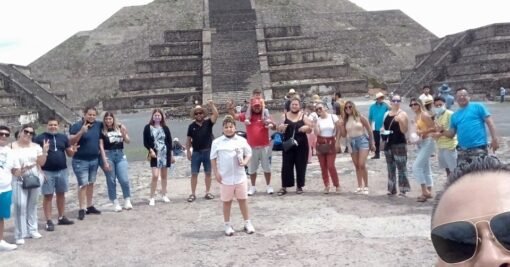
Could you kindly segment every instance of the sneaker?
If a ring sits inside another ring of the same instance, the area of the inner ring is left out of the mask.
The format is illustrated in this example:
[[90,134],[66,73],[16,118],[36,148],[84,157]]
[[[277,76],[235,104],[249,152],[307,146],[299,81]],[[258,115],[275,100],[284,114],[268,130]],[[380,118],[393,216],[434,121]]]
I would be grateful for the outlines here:
[[303,194],[304,192],[302,188],[300,187],[299,186],[296,190],[296,194]]
[[83,220],[85,216],[85,209],[80,209],[79,212],[78,216],[78,220]]
[[38,232],[33,232],[35,233],[31,233],[30,236],[32,239],[38,239],[42,238],[42,235]]
[[130,198],[126,198],[124,203],[124,207],[126,210],[130,210],[133,209],[132,202],[131,204]]
[[380,159],[380,155],[373,155],[375,156],[371,157],[371,159]]
[[268,185],[266,188],[266,193],[269,194],[273,194],[274,192],[274,190],[272,186]]
[[149,201],[149,206],[155,206],[155,199],[154,198],[150,198]]
[[369,188],[368,187],[364,187],[363,190],[363,194],[368,195],[369,193]]
[[231,225],[225,225],[225,234],[226,236],[230,236],[234,235],[235,232]]
[[0,251],[8,251],[15,250],[17,247],[17,245],[8,243],[6,241],[2,240],[0,240]]
[[67,217],[63,216],[62,217],[58,219],[58,225],[70,225],[74,224],[74,221],[68,219]]
[[122,208],[117,199],[116,198],[113,202],[114,207],[114,211],[117,212],[121,212],[122,210]]
[[53,223],[52,220],[47,220],[46,226],[45,227],[46,231],[50,231],[48,232],[54,231],[54,227],[55,228]]
[[93,206],[91,206],[86,209],[86,214],[95,214],[100,215],[101,213],[102,212],[98,210]]
[[25,244],[25,240],[23,239],[18,239],[15,241],[16,245],[24,245]]
[[170,202],[170,199],[165,195],[163,195],[162,198],[163,202],[168,203]]
[[251,196],[255,194],[256,192],[257,191],[255,186],[250,186],[248,192],[248,196]]
[[250,221],[247,221],[244,227],[244,229],[247,234],[251,234],[255,233],[255,230],[253,226]]
[[356,194],[362,194],[363,193],[363,189],[362,188],[358,188],[353,192]]

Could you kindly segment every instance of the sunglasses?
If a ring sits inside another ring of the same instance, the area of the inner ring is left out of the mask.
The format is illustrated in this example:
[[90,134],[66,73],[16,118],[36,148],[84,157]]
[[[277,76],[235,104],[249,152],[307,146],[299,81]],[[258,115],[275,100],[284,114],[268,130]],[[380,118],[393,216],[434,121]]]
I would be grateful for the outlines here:
[[34,135],[34,131],[24,130],[23,129],[23,133],[26,135]]
[[481,220],[474,223],[470,221],[459,221],[443,224],[435,227],[431,233],[431,237],[433,245],[439,257],[445,262],[451,264],[464,262],[470,260],[475,256],[481,241],[476,225],[481,222],[487,222],[492,233],[496,240],[505,250],[510,252],[510,212],[506,212],[494,215],[488,220]]
[[345,106],[345,109],[352,109],[352,106]]
[[402,101],[397,99],[392,99],[391,102],[394,103],[399,103]]
[[0,132],[0,136],[6,137],[10,137],[10,133],[4,132]]
[[420,104],[415,103],[411,103],[409,106],[410,107],[417,106]]
[[321,107],[317,108],[316,107],[315,111],[321,111],[324,109]]

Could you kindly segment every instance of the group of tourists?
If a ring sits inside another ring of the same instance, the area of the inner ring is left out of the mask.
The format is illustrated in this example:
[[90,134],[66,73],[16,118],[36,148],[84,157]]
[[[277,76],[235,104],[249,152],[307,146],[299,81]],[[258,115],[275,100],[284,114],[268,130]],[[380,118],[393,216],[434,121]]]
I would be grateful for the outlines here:
[[[339,92],[335,93],[330,112],[327,104],[316,95],[306,109],[295,90],[291,89],[285,103],[285,109],[278,123],[272,118],[259,89],[254,90],[246,112],[239,112],[232,100],[226,103],[228,114],[222,122],[223,135],[215,139],[212,130],[219,117],[218,111],[213,101],[209,100],[206,107],[196,105],[191,111],[192,122],[188,128],[185,146],[175,147],[177,141],[172,135],[162,110],[155,109],[143,131],[143,141],[151,171],[149,206],[155,206],[158,180],[161,184],[160,197],[163,202],[170,202],[167,193],[168,170],[175,161],[174,151],[185,152],[191,168],[191,193],[186,201],[193,202],[197,199],[198,175],[202,166],[205,176],[205,188],[204,199],[210,200],[216,198],[211,192],[212,175],[220,184],[220,198],[223,203],[225,235],[234,235],[230,219],[232,200],[237,199],[245,223],[244,228],[247,233],[255,232],[249,216],[247,197],[257,192],[256,183],[258,167],[262,166],[267,194],[273,194],[274,190],[271,186],[271,157],[272,145],[269,131],[275,131],[282,135],[282,151],[281,188],[276,192],[280,196],[288,194],[290,188],[296,187],[296,194],[304,194],[306,171],[311,155],[317,155],[324,184],[324,193],[341,192],[340,181],[334,160],[339,152],[349,151],[355,171],[358,185],[355,194],[369,194],[367,160],[370,150],[375,153],[372,159],[379,159],[382,150],[386,159],[388,178],[388,195],[405,197],[410,188],[407,170],[407,145],[416,143],[418,150],[412,169],[412,174],[421,186],[421,194],[416,201],[424,202],[433,197],[433,179],[430,161],[438,146],[438,162],[448,175],[459,166],[471,163],[475,159],[488,153],[486,124],[491,136],[490,148],[498,150],[498,140],[490,114],[483,104],[471,102],[466,88],[457,89],[455,98],[460,108],[455,113],[449,110],[444,96],[432,96],[427,85],[418,99],[412,98],[409,103],[413,114],[408,114],[401,108],[402,100],[399,95],[392,95],[388,104],[383,93],[378,93],[367,117],[360,113],[354,102],[343,100]],[[93,196],[98,167],[105,172],[109,200],[117,212],[132,209],[128,164],[123,148],[130,140],[127,127],[119,123],[113,113],[107,111],[100,122],[97,118],[97,110],[91,106],[84,110],[84,117],[69,128],[69,136],[59,132],[59,121],[54,118],[47,119],[47,131],[37,136],[32,126],[24,125],[12,143],[7,142],[11,134],[9,127],[0,126],[0,250],[10,250],[24,244],[27,238],[41,238],[37,222],[37,202],[40,191],[43,195],[43,208],[47,232],[56,230],[52,215],[52,198],[56,193],[57,225],[69,225],[75,223],[65,216],[65,194],[68,190],[68,176],[66,156],[72,157],[72,168],[78,183],[79,220],[84,220],[86,215],[102,214],[94,205]],[[3,240],[4,219],[10,218],[11,200],[14,206],[15,244],[10,244]],[[246,124],[246,136],[236,135],[236,121]],[[116,182],[120,184],[124,202],[122,207],[117,197]]]

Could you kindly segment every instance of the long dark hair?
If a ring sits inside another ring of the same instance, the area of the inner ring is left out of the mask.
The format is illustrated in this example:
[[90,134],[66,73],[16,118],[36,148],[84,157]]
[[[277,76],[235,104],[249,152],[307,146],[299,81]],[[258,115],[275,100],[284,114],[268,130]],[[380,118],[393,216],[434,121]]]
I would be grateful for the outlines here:
[[151,117],[149,123],[150,125],[154,125],[153,115],[156,113],[160,113],[162,118],[160,124],[162,126],[166,126],[165,120],[165,116],[162,110],[160,109],[154,109],[151,115]]

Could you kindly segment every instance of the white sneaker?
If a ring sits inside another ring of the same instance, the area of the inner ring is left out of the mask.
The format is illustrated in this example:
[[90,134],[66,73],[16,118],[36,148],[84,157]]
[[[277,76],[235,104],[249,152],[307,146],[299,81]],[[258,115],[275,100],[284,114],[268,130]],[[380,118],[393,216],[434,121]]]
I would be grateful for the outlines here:
[[231,225],[225,225],[225,235],[228,236],[232,236],[235,232]]
[[149,201],[149,206],[155,206],[155,199],[154,198],[150,198]]
[[130,198],[126,198],[124,203],[124,207],[126,210],[130,210],[133,209],[132,202],[131,204]]
[[15,245],[24,245],[25,244],[25,240],[23,239],[17,239],[15,243],[17,244]]
[[364,187],[363,190],[363,194],[368,195],[369,193],[369,188],[368,187]]
[[353,192],[356,194],[362,194],[363,193],[363,189],[362,188],[358,188]]
[[31,233],[30,236],[30,237],[34,239],[38,239],[42,238],[42,235],[38,232],[33,232],[35,233]]
[[0,240],[0,251],[8,251],[15,250],[17,247],[17,245],[8,243],[6,241],[2,240]]
[[255,186],[250,186],[248,192],[248,196],[251,196],[255,194],[256,192],[257,191]]
[[269,194],[273,194],[274,192],[274,190],[272,186],[268,185],[266,188],[266,193]]
[[113,202],[114,207],[114,211],[117,212],[121,212],[122,210],[122,208],[120,204],[119,203],[118,199],[115,199]]
[[247,234],[251,234],[255,233],[255,230],[252,224],[251,225],[251,221],[247,221],[244,227],[244,229]]
[[165,194],[164,196],[163,194],[162,199],[165,203],[169,203],[170,201],[170,200]]

